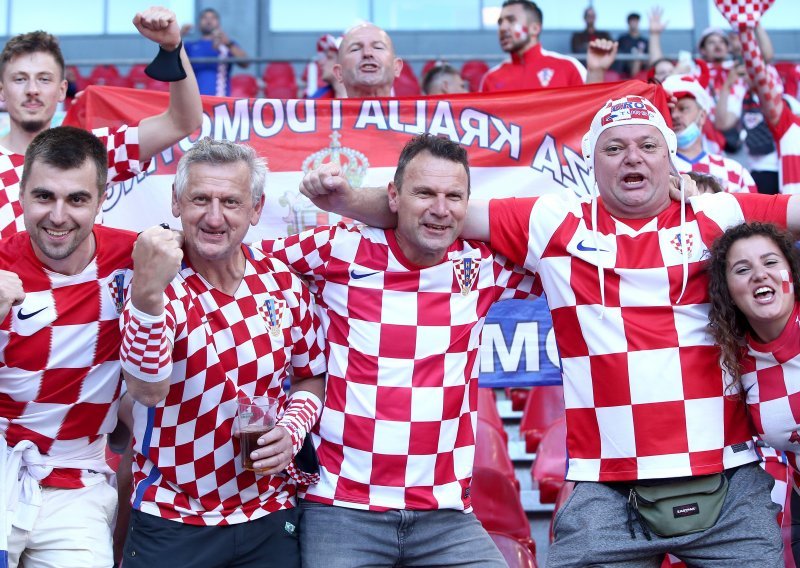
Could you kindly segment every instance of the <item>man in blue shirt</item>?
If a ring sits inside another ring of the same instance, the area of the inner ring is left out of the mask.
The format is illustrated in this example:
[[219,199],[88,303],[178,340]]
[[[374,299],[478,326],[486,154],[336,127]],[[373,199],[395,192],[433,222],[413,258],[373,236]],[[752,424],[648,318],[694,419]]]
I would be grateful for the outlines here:
[[[185,49],[191,61],[201,94],[206,95],[226,96],[230,95],[230,73],[232,64],[226,61],[231,57],[242,58],[247,57],[247,53],[221,29],[219,13],[210,7],[200,12],[198,28],[201,35],[200,39],[183,42]],[[197,58],[217,58],[218,62],[193,62]],[[186,34],[192,26],[186,25],[182,31]],[[247,67],[248,63],[236,63],[242,67]]]

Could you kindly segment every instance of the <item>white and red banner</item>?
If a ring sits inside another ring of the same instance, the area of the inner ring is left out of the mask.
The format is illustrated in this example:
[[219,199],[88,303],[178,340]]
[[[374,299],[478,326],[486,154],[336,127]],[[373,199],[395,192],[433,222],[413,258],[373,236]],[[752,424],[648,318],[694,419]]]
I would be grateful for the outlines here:
[[[341,164],[353,186],[384,186],[392,177],[401,148],[412,136],[425,131],[459,141],[469,151],[473,199],[540,194],[564,190],[586,196],[592,183],[580,150],[580,141],[596,111],[609,100],[630,94],[643,96],[654,102],[668,118],[666,99],[662,88],[636,81],[569,88],[504,93],[456,95],[448,98],[349,100],[295,100],[203,98],[204,115],[201,129],[159,155],[144,176],[110,187],[102,216],[106,225],[138,230],[166,221],[176,228],[180,223],[172,217],[169,205],[172,179],[178,159],[201,136],[247,143],[268,159],[266,202],[260,225],[249,232],[248,240],[278,237],[321,224],[339,221],[338,217],[318,210],[297,191],[304,173],[329,160]],[[519,307],[498,305],[486,322],[481,384],[526,384],[561,381],[546,305],[539,300],[520,312]],[[63,123],[88,128],[135,123],[167,108],[168,93],[111,87],[90,87],[70,110]]]

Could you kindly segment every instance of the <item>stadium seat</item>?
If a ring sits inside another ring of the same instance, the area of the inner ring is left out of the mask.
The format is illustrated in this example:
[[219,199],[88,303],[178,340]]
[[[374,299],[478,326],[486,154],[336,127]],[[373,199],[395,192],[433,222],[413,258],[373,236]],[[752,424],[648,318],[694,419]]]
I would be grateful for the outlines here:
[[419,96],[421,93],[420,84],[412,68],[409,64],[404,64],[402,68],[400,76],[395,79],[393,87],[396,96]]
[[486,530],[507,534],[528,548],[534,556],[536,551],[535,542],[531,537],[530,524],[521,503],[519,492],[512,482],[502,473],[494,469],[476,466],[473,471],[471,494],[473,509],[476,516]]
[[489,532],[490,536],[500,551],[509,568],[537,568],[537,564],[535,556],[530,551],[530,550],[520,543],[514,538],[506,534],[494,532]]
[[498,412],[496,398],[494,392],[491,388],[482,388],[478,387],[478,418],[490,424],[502,435],[503,439],[507,442],[508,436],[503,426],[502,418]]
[[480,83],[482,78],[489,69],[489,67],[483,60],[468,60],[462,65],[461,74],[462,78],[468,82],[469,84],[470,91],[475,92],[479,90]]
[[514,411],[523,411],[531,388],[507,387],[505,389],[506,396],[511,402],[511,409]]
[[127,75],[128,86],[132,88],[143,89],[147,89],[147,84],[150,79],[145,73],[146,64],[138,64],[131,67]]
[[263,75],[265,97],[281,99],[297,98],[297,85],[296,78],[293,66],[287,62],[275,62],[268,64]]
[[551,386],[535,386],[530,389],[519,428],[521,437],[525,440],[526,453],[535,453],[544,433],[550,425],[564,414],[563,386],[559,385]]
[[170,87],[170,83],[161,81],[148,77],[144,89],[163,92],[169,92]]
[[257,79],[252,75],[245,73],[234,75],[231,78],[231,89],[230,96],[238,98],[255,98],[258,94],[259,87]]
[[128,86],[128,83],[125,77],[121,76],[116,66],[112,65],[97,65],[92,70],[88,78],[88,84],[93,85],[120,86]]
[[566,468],[566,418],[561,418],[552,424],[546,432],[539,446],[537,454],[531,469],[532,480],[538,484],[541,503],[554,503],[561,488],[565,484]]
[[495,428],[494,426],[483,420],[479,419],[477,423],[475,454],[474,465],[489,468],[498,471],[504,475],[519,489],[519,482],[516,476],[513,464],[510,458],[506,441]]

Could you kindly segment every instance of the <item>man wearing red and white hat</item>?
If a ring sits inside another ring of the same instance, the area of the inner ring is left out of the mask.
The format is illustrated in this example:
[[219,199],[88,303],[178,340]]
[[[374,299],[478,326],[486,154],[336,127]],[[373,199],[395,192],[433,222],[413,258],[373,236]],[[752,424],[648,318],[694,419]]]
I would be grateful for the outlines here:
[[713,105],[711,98],[708,93],[692,75],[673,75],[666,78],[662,85],[666,91],[678,100],[672,110],[672,128],[676,135],[677,143],[676,166],[681,173],[692,171],[710,174],[718,178],[724,190],[729,193],[750,192],[757,192],[757,188],[753,179],[747,169],[734,160],[721,155],[707,152],[704,148],[703,139],[703,129]]

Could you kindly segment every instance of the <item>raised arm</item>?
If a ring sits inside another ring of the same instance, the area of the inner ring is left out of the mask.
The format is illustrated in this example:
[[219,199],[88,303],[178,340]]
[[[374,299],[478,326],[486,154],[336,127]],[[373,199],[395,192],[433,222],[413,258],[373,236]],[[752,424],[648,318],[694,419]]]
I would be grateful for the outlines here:
[[668,21],[662,20],[663,10],[660,6],[654,6],[649,13],[649,32],[648,41],[649,63],[651,65],[664,57],[661,41],[661,35],[666,28]]
[[783,88],[775,74],[769,72],[756,35],[756,27],[763,15],[762,8],[762,3],[755,0],[715,0],[717,6],[734,29],[738,29],[741,43],[743,56],[748,75],[757,92],[761,105],[762,111],[769,124],[776,126],[784,109]]
[[587,47],[587,75],[586,84],[595,83],[601,83],[605,81],[605,74],[614,62],[618,51],[618,42],[607,39],[595,39],[590,42]]
[[396,215],[390,210],[387,192],[386,188],[365,188],[353,189],[342,174],[340,166],[328,163],[308,173],[303,179],[300,186],[300,192],[311,200],[318,208],[360,221],[369,225],[382,228],[394,228],[397,223]]
[[142,36],[156,43],[165,51],[173,52],[180,47],[180,60],[187,76],[181,80],[170,83],[170,93],[169,106],[165,112],[144,119],[140,122],[139,129],[140,160],[145,161],[195,131],[202,124],[202,104],[196,79],[187,55],[181,43],[181,31],[173,12],[163,7],[153,7],[136,14],[132,22]]
[[134,273],[131,283],[131,293],[130,302],[122,316],[122,342],[120,353],[122,368],[128,391],[134,400],[148,407],[154,406],[166,397],[169,390],[172,365],[172,348],[167,335],[167,314],[165,308],[165,290],[178,272],[183,255],[179,240],[173,231],[159,227],[153,227],[141,233],[133,250]]

